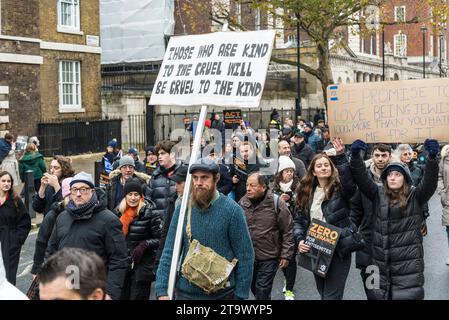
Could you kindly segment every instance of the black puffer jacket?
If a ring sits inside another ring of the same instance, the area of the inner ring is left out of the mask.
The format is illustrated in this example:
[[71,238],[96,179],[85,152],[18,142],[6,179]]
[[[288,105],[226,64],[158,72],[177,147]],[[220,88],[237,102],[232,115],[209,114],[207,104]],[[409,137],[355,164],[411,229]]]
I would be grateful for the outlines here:
[[46,258],[65,247],[71,247],[80,248],[92,251],[98,254],[103,260],[107,269],[107,292],[113,300],[120,298],[123,285],[128,266],[128,258],[126,244],[122,229],[122,225],[120,221],[114,213],[107,209],[107,201],[105,192],[97,187],[96,191],[98,200],[95,206],[88,210],[81,216],[76,216],[68,209],[64,210],[57,218],[49,243],[46,253]]
[[[125,238],[128,249],[129,261],[131,261],[131,253],[142,241],[146,241],[147,247],[141,257],[140,261],[134,261],[134,267],[137,279],[138,280],[142,280],[149,281],[153,280],[156,272],[154,265],[161,235],[162,225],[162,218],[154,212],[156,207],[153,201],[146,200],[140,208],[138,216],[133,220],[129,226],[128,233]],[[114,212],[120,218],[123,214],[119,209],[120,205]]]
[[373,220],[372,251],[372,263],[379,268],[380,276],[380,284],[379,289],[373,289],[373,299],[385,300],[389,299],[398,300],[410,299],[415,300],[424,298],[424,254],[420,229],[423,221],[423,206],[431,197],[437,188],[438,178],[438,160],[427,160],[423,178],[416,188],[412,188],[407,198],[406,210],[402,213],[399,206],[389,207],[388,200],[385,196],[384,187],[376,184],[368,178],[366,168],[360,157],[354,157],[351,161],[351,171],[354,179],[360,189],[368,198],[373,199],[373,208],[375,216]]
[[63,197],[62,196],[62,192],[61,188],[58,192],[55,192],[54,188],[50,186],[47,186],[45,190],[45,196],[43,199],[39,197],[39,194],[37,193],[34,194],[32,202],[32,206],[35,211],[39,213],[43,213],[44,215],[45,216],[51,208],[53,203],[61,201]]
[[35,247],[35,251],[33,261],[33,265],[30,273],[36,275],[44,261],[45,256],[45,252],[57,218],[59,214],[65,210],[64,201],[59,202],[53,203],[51,208],[45,216],[40,226],[36,241]]
[[[321,208],[326,222],[332,225],[343,229],[336,248],[336,252],[340,258],[345,257],[352,252],[360,249],[363,244],[361,237],[356,231],[358,229],[351,223],[350,216],[349,201],[355,190],[355,186],[352,180],[347,161],[345,155],[335,157],[335,161],[340,175],[341,189],[337,191],[334,191],[330,199],[323,201]],[[296,244],[306,239],[307,231],[311,223],[310,210],[313,200],[311,199],[306,210],[297,210],[294,222],[294,236]]]
[[[419,184],[423,177],[424,173],[423,168],[419,166],[412,161],[411,161],[408,167],[409,167],[410,173],[411,173],[411,177],[415,186],[419,185]],[[426,219],[429,215],[429,207],[427,201],[423,207],[423,214]]]
[[[127,233],[126,239],[129,251],[133,249],[142,241],[147,241],[149,251],[150,251],[154,254],[159,244],[162,227],[162,222],[161,217],[157,214],[155,212],[156,205],[150,200],[146,199],[139,211],[137,218],[133,220],[129,226],[128,235]],[[113,212],[120,218],[123,213],[121,213],[118,206]]]
[[155,268],[157,271],[162,254],[165,244],[166,239],[171,222],[177,203],[179,202],[179,206],[180,204],[181,199],[180,198],[178,202],[178,196],[176,192],[169,199],[167,207],[165,214],[164,221],[161,233],[161,237],[159,243],[156,255],[155,264]]
[[156,208],[155,213],[157,213],[160,217],[164,218],[165,210],[166,210],[169,198],[176,192],[175,186],[175,182],[169,179],[168,180],[168,175],[174,175],[181,166],[183,162],[177,161],[173,169],[168,173],[164,168],[160,167],[155,170],[147,187],[145,193],[145,198],[152,200],[156,204]]

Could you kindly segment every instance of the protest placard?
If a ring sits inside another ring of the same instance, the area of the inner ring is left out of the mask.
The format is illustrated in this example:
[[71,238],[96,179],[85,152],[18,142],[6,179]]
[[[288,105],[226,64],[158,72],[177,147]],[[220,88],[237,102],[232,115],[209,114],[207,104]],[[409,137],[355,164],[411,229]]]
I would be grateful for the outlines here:
[[224,110],[223,113],[223,121],[225,125],[226,128],[232,129],[236,128],[240,125],[243,118],[242,117],[242,111],[240,110]]
[[444,142],[449,142],[449,78],[444,78],[433,79],[413,80],[378,82],[332,85],[328,87],[328,121],[331,135],[341,137],[347,144],[359,138],[368,143],[420,143],[429,137]]
[[339,228],[316,219],[313,219],[308,230],[305,243],[311,247],[311,250],[307,253],[300,254],[298,261],[298,264],[304,268],[316,274],[321,277],[325,278],[331,264],[333,255],[341,233],[341,229]]
[[274,29],[250,32],[222,32],[171,38],[161,68],[154,86],[150,101],[150,105],[180,105],[184,106],[199,105],[209,105],[239,107],[258,107],[265,83],[266,73],[271,54],[275,33]]

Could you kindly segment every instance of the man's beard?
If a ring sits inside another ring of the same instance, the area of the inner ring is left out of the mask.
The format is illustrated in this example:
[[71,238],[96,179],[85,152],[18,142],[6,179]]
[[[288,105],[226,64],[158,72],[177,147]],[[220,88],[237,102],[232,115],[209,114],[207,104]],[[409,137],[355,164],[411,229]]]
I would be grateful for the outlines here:
[[214,185],[211,189],[203,188],[198,188],[194,186],[192,186],[192,194],[191,194],[193,202],[200,208],[204,210],[208,208],[215,194],[216,189]]

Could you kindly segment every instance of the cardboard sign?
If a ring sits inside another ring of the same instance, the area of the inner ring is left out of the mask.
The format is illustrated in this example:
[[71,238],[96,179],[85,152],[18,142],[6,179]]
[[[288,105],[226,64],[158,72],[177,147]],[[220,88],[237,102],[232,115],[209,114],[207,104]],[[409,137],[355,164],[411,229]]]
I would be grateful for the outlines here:
[[241,124],[242,118],[242,111],[240,110],[224,110],[223,113],[223,121],[225,125],[226,128],[232,128],[232,129],[237,127]]
[[100,176],[100,185],[99,187],[103,189],[107,189],[106,188],[110,181],[109,175],[106,173],[101,173]]
[[267,70],[271,55],[275,34],[275,30],[266,30],[250,32],[219,32],[210,34],[175,37],[170,38],[164,59],[151,95],[149,105],[178,105],[182,106],[201,105],[210,105],[236,107],[258,107],[260,102],[265,82]]
[[395,81],[332,85],[328,87],[328,121],[331,135],[341,137],[345,143],[351,144],[355,139],[360,139],[368,143],[419,143],[430,137],[441,142],[449,142],[449,79],[445,78],[433,79]]
[[304,268],[311,271],[321,277],[325,278],[329,269],[335,249],[341,233],[341,229],[339,228],[316,219],[312,219],[305,242],[305,244],[311,246],[310,252],[299,255],[298,264]]

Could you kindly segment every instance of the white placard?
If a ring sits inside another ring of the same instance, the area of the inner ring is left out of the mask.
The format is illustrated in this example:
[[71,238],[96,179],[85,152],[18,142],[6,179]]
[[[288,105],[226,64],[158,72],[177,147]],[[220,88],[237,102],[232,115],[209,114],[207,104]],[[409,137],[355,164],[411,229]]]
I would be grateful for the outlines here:
[[220,32],[202,35],[183,36],[171,38],[149,102],[150,105],[178,105],[182,106],[203,105],[211,105],[231,107],[258,107],[260,102],[265,82],[268,65],[270,60],[275,36],[275,30],[265,30],[250,32]]

